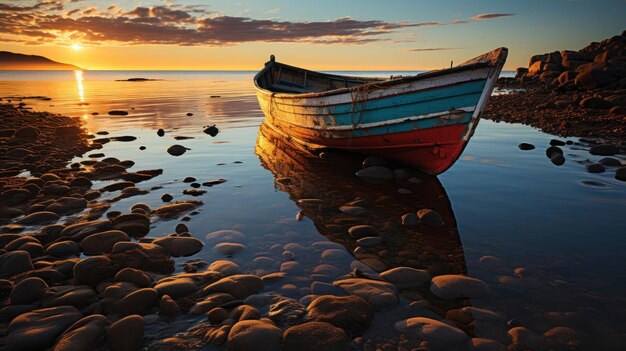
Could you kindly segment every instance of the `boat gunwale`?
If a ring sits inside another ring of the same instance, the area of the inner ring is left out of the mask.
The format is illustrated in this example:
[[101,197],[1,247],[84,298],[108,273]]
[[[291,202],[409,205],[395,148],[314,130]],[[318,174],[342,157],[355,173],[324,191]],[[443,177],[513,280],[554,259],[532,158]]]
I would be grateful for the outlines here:
[[[458,66],[449,68],[429,71],[409,76],[404,76],[393,79],[358,77],[330,74],[306,69],[274,61],[268,61],[263,69],[256,74],[253,80],[257,92],[269,96],[277,97],[285,99],[318,98],[349,93],[357,89],[362,89],[366,86],[375,86],[376,88],[387,89],[394,86],[418,80],[448,75],[448,74],[466,71],[484,67],[493,67],[499,64],[499,58],[489,61],[471,62],[474,60],[485,56],[493,52],[505,50],[507,48],[498,48]],[[294,93],[283,93],[275,92],[259,86],[259,79],[275,65],[280,65],[286,67],[316,74],[331,78],[356,80],[360,81],[364,81],[364,84],[349,88],[344,87],[335,89],[318,92]]]

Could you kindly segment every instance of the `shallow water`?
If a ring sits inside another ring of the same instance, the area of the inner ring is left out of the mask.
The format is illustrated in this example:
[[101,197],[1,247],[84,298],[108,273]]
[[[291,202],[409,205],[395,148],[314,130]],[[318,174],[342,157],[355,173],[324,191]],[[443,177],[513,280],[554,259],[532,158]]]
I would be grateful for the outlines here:
[[[352,251],[356,246],[344,233],[351,224],[370,224],[380,229],[386,243],[370,252],[368,263],[374,257],[390,268],[406,264],[408,259],[421,268],[439,269],[443,273],[464,273],[486,281],[494,290],[488,298],[457,301],[458,306],[469,305],[496,310],[508,319],[542,333],[551,327],[565,325],[588,334],[599,349],[614,347],[626,332],[626,241],[623,219],[626,207],[626,183],[613,179],[614,169],[601,174],[586,173],[583,161],[603,158],[588,154],[586,145],[563,145],[566,163],[558,168],[543,153],[553,137],[526,126],[482,121],[462,157],[451,169],[437,178],[420,175],[421,184],[398,183],[370,185],[353,175],[363,157],[337,154],[327,160],[311,159],[270,137],[257,137],[263,117],[258,107],[251,82],[254,72],[48,72],[0,72],[0,97],[45,96],[53,100],[24,99],[30,108],[82,118],[90,132],[107,131],[113,136],[131,135],[139,138],[132,142],[110,142],[101,151],[107,156],[136,161],[132,170],[163,168],[163,175],[138,184],[140,189],[163,188],[113,203],[111,210],[127,211],[137,201],[158,207],[165,192],[173,195],[175,200],[197,199],[205,202],[187,224],[192,234],[201,239],[212,230],[236,229],[247,235],[246,250],[231,258],[246,270],[260,274],[278,270],[283,260],[283,245],[293,243],[315,248],[313,243],[328,240],[339,244],[345,254],[331,263],[340,269],[324,279],[330,280],[350,272],[354,266]],[[316,249],[297,251],[295,259],[301,266],[284,281],[265,289],[298,299],[310,292],[311,272],[323,261]],[[400,215],[426,207],[437,209],[444,217],[446,228],[435,230],[400,226]],[[376,314],[375,324],[382,325],[426,311],[407,312],[409,301],[421,299],[407,294],[395,310]],[[340,215],[338,207],[359,197],[367,198],[369,215],[356,220]],[[200,183],[223,177],[227,182],[206,189],[207,193],[196,198],[181,193],[190,186],[181,180],[189,176],[197,178]],[[477,326],[470,332],[479,337],[502,338],[507,326]],[[178,221],[154,222],[149,237],[171,234]],[[417,292],[441,313],[451,307],[436,300],[426,290]],[[221,258],[208,245],[194,257],[210,262]],[[371,327],[367,334],[374,339],[392,337],[391,329]],[[180,157],[170,156],[165,150],[175,143],[192,149]],[[152,329],[152,338],[162,338],[189,325],[181,323],[180,328]],[[266,269],[257,268],[252,259],[263,256],[276,260],[274,265]],[[306,197],[323,199],[323,207],[297,203]],[[204,126],[216,124],[220,132],[215,138],[203,133]],[[144,82],[115,82],[132,77],[164,79]],[[521,151],[517,145],[523,141],[536,146],[532,151]],[[107,116],[108,110],[128,110],[128,116]],[[356,74],[387,76],[398,72],[361,72]],[[515,275],[514,268],[525,268],[523,280]],[[409,188],[413,194],[399,195],[397,188]],[[482,256],[496,256],[497,262],[480,261]],[[158,127],[167,131],[163,138],[156,135]],[[102,200],[114,198],[118,193],[106,193]],[[174,140],[175,136],[194,137],[186,140]],[[304,216],[301,222],[295,219],[300,210]],[[406,248],[414,253],[396,254]],[[95,188],[108,184],[101,181]]]

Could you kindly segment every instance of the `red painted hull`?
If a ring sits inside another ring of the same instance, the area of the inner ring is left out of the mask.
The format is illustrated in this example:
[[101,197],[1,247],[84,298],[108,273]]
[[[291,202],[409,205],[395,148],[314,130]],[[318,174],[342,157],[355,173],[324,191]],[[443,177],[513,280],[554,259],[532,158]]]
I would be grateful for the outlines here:
[[370,155],[375,155],[394,160],[417,168],[429,174],[439,174],[451,167],[460,156],[467,142],[463,137],[467,133],[468,124],[460,124],[381,135],[357,137],[347,137],[329,138],[309,129],[296,127],[292,125],[286,126],[276,126],[267,124],[273,129],[312,149],[333,148],[352,151]]

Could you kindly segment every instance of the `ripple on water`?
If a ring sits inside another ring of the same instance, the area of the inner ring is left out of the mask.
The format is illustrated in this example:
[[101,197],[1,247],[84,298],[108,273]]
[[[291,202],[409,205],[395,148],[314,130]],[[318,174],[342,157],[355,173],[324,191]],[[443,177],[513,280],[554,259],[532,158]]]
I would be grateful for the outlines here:
[[606,190],[611,188],[611,185],[610,185],[606,183],[594,180],[582,180],[578,183],[580,184],[584,187],[595,189]]

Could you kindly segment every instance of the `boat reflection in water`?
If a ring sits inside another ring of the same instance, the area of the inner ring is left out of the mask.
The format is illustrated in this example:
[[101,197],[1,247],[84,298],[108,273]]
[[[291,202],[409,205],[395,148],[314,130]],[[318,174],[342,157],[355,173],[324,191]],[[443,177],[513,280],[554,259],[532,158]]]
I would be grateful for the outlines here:
[[[362,168],[363,157],[355,154],[335,152],[322,153],[320,157],[299,148],[263,122],[260,129],[255,152],[260,157],[263,166],[272,172],[276,180],[276,186],[283,191],[302,209],[301,213],[312,220],[320,233],[332,241],[342,244],[362,262],[378,272],[400,266],[406,266],[429,270],[432,275],[449,274],[466,274],[466,267],[463,250],[451,205],[443,187],[436,177],[406,169],[413,178],[386,182],[371,183],[356,177],[355,172]],[[401,217],[405,214],[412,213],[425,208],[433,210],[441,214],[444,224],[441,228],[423,225],[411,226],[403,225]],[[356,240],[348,234],[348,229],[356,225],[371,225],[384,240],[379,244],[367,248],[358,246]],[[367,214],[360,216],[352,216],[342,212],[340,207],[351,203],[367,209]],[[406,194],[401,194],[398,189]]]

